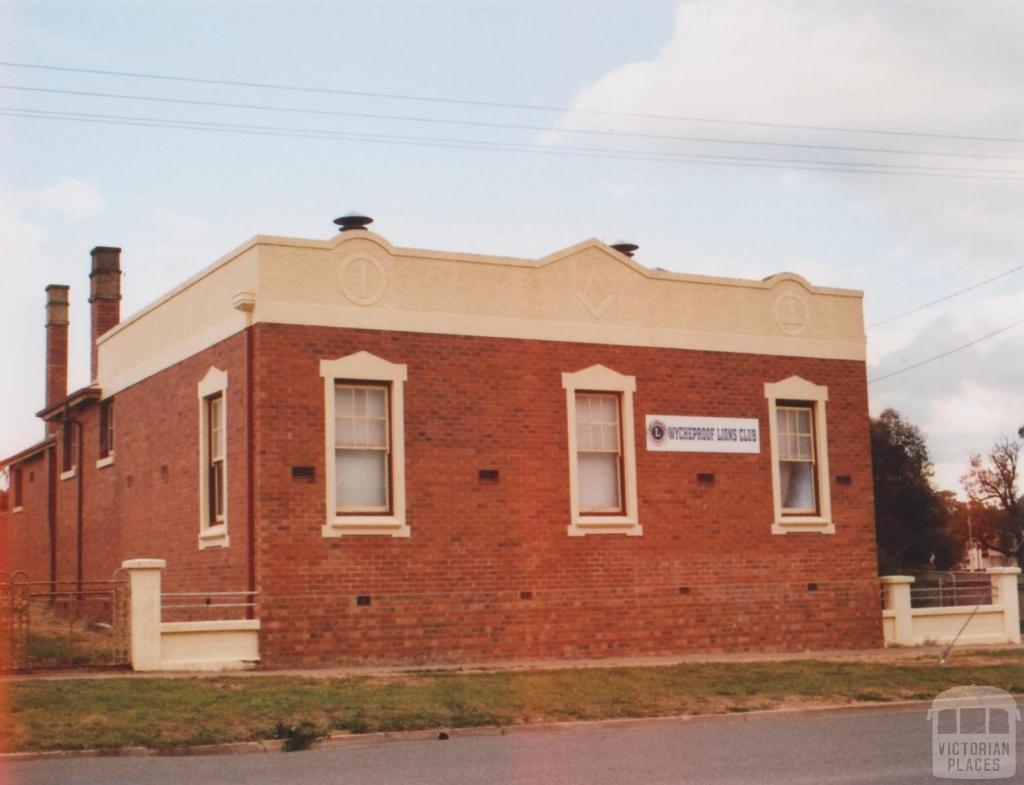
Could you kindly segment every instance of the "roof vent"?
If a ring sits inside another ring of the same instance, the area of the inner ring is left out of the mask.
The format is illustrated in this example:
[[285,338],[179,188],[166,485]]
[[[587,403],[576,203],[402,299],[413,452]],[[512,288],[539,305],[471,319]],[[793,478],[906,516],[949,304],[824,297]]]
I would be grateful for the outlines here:
[[366,230],[368,225],[373,222],[372,218],[361,214],[355,211],[352,211],[334,220],[334,223],[339,226],[339,231],[342,232],[358,230]]
[[634,252],[638,250],[639,246],[633,243],[623,240],[618,240],[611,244],[612,248],[629,257],[633,256]]

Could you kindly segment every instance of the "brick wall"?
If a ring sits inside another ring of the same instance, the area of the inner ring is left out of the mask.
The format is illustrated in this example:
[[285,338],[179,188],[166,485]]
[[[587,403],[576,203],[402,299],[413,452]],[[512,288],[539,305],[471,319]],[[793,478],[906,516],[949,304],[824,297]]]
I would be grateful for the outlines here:
[[[72,417],[83,425],[82,457],[73,477],[56,480],[56,526],[57,580],[75,581],[78,568],[78,508],[82,502],[82,577],[86,580],[108,580],[124,559],[150,557],[168,560],[163,582],[167,591],[236,591],[248,588],[248,565],[245,334],[239,334],[121,392],[114,397],[115,434],[113,463],[99,469],[99,404],[93,403],[73,410]],[[230,547],[199,551],[199,438],[197,385],[212,365],[228,372],[228,504]],[[23,463],[25,497],[24,512],[7,516],[11,569],[24,569],[35,580],[49,580],[50,541],[46,507],[46,461],[43,455]],[[59,428],[55,451],[59,475],[63,433]]]
[[[876,574],[865,368],[857,362],[259,324],[256,329],[259,583],[262,594],[262,654],[265,664],[461,660],[513,657],[583,656],[761,649],[816,649],[881,645],[881,624]],[[371,536],[325,539],[324,393],[318,363],[361,350],[408,365],[405,430],[409,539]],[[569,496],[566,406],[560,375],[598,363],[637,378],[635,399],[638,491],[643,537],[614,535],[567,536]],[[795,374],[829,387],[828,430],[835,535],[771,535],[772,499],[765,384]],[[764,446],[760,455],[656,453],[646,451],[643,418],[648,413],[760,418]],[[292,465],[316,466],[315,481],[291,478]],[[480,483],[481,468],[500,469],[498,483]],[[697,472],[714,472],[714,485],[697,484]],[[835,485],[836,474],[851,475],[852,485]],[[371,605],[356,607],[356,595],[370,595]]]
[[[245,346],[246,334],[240,333],[115,395],[115,462],[106,468],[95,468],[99,447],[97,406],[91,407],[86,431],[87,511],[89,564],[102,576],[128,558],[160,558],[168,560],[163,582],[166,591],[236,591],[246,589],[248,568]],[[228,525],[230,547],[198,550],[199,518],[199,405],[196,386],[213,365],[228,373],[227,406]]]
[[[255,407],[257,574],[262,619],[261,654],[266,665],[386,661],[417,662],[746,650],[819,649],[882,645],[877,586],[864,365],[854,362],[258,324],[253,330],[257,392]],[[247,586],[245,333],[240,333],[115,395],[115,462],[98,469],[98,405],[92,404],[75,414],[83,423],[84,578],[105,580],[125,558],[164,557],[166,591],[239,590]],[[324,399],[318,362],[363,350],[408,366],[405,405],[408,540],[379,536],[322,538],[325,515]],[[599,363],[637,379],[634,401],[641,538],[611,535],[568,536],[569,502],[565,396],[560,375]],[[772,503],[767,408],[762,385],[796,374],[829,388],[828,426],[834,534],[771,535]],[[212,365],[227,372],[229,548],[199,550],[198,383]],[[645,450],[643,415],[655,413],[760,418],[763,446],[761,455],[656,453]],[[44,580],[49,577],[45,456],[25,462],[25,512],[7,516],[13,566]],[[76,570],[78,478],[57,482],[59,579],[72,581]],[[315,480],[292,478],[291,466],[315,466]],[[479,469],[499,469],[499,482],[480,482]],[[711,485],[697,483],[697,472],[716,474]],[[851,475],[851,485],[834,484],[837,474]],[[370,595],[370,606],[356,606],[356,595]]]
[[[22,472],[22,507],[20,512],[13,512],[13,494],[10,499],[5,524],[8,550],[4,564],[0,568],[11,573],[21,570],[33,581],[50,579],[50,538],[47,501],[48,463],[47,452],[44,451],[18,464]],[[0,523],[5,516],[0,515]]]

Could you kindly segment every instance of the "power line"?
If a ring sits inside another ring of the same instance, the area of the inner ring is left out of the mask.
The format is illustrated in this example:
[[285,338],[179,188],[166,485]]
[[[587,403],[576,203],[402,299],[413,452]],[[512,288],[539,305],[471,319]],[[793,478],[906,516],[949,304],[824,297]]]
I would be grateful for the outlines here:
[[844,173],[906,176],[954,179],[979,179],[1012,182],[1024,182],[1024,177],[995,176],[984,174],[963,174],[941,168],[891,164],[869,164],[717,155],[693,153],[669,153],[566,146],[552,147],[511,142],[343,132],[329,130],[219,123],[158,118],[35,110],[16,107],[0,107],[0,115],[12,117],[71,121],[100,124],[208,131],[257,135],[323,139],[505,152],[523,152],[539,154],[674,163],[693,163],[705,165]]
[[872,329],[892,322],[969,292],[1024,269],[1024,265],[1019,265],[1008,270],[964,288],[890,317],[878,322],[868,325],[868,329]]
[[[1024,160],[1024,156],[959,153],[885,148],[737,139],[592,129],[576,129],[526,124],[425,117],[419,116],[290,107],[274,105],[212,101],[207,100],[35,87],[20,85],[0,84],[0,89],[25,92],[197,106],[277,112],[323,116],[332,116],[376,120],[462,126],[551,133],[633,138],[718,144],[837,151],[860,153],[911,155],[934,157],[991,159],[996,160]],[[1024,174],[1024,170],[988,170],[994,173],[999,171]]]
[[1024,324],[1024,319],[1003,327],[981,337],[918,362],[901,369],[867,381],[871,384],[900,375],[909,371],[943,358],[978,344],[988,339]]
[[1024,142],[1024,138],[1000,137],[853,127],[769,122],[668,114],[649,112],[622,112],[547,105],[504,102],[395,93],[377,92],[271,83],[98,69],[91,69],[6,61],[0,61],[0,66],[16,68],[145,79],[299,92],[471,106],[552,112],[595,116],[663,120],[685,122],[841,133],[896,136],[964,141],[975,141],[1019,144]]

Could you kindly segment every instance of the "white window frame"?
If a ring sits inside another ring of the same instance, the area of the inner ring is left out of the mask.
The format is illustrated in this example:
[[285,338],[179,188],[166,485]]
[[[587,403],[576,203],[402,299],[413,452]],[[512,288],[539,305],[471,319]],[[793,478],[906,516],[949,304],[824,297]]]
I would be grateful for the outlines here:
[[[774,519],[772,526],[772,534],[785,534],[805,532],[835,534],[835,527],[832,518],[828,453],[826,405],[828,398],[828,386],[817,385],[798,376],[792,376],[782,381],[764,384],[765,396],[768,402],[768,412]],[[809,406],[813,410],[815,491],[817,498],[817,512],[810,514],[783,514],[782,503],[777,416],[779,401],[793,402]]]
[[[636,473],[636,453],[633,408],[633,397],[636,387],[635,377],[621,374],[602,365],[595,365],[577,372],[562,374],[562,386],[566,391],[569,461],[570,521],[567,532],[571,536],[583,536],[593,534],[623,534],[639,537],[643,532],[638,516]],[[620,418],[623,514],[589,514],[580,512],[576,424],[576,392],[616,393],[620,397]]]
[[[361,351],[333,360],[320,360],[320,375],[324,379],[325,419],[326,524],[321,528],[323,537],[338,537],[350,535],[380,535],[396,537],[408,537],[412,534],[406,520],[404,431],[404,385],[407,379],[407,365],[390,362],[368,352]],[[385,383],[389,384],[390,470],[391,512],[382,514],[339,514],[337,510],[335,444],[335,385],[346,382],[361,383]]]
[[[200,550],[216,547],[228,547],[230,543],[228,528],[230,501],[228,490],[228,478],[229,462],[227,454],[228,412],[227,398],[228,376],[226,371],[211,367],[197,386],[197,395],[199,406],[199,490],[200,524],[198,544]],[[210,515],[208,470],[210,453],[209,435],[210,431],[208,398],[220,394],[224,413],[225,453],[223,464],[224,511],[223,522],[210,521]]]

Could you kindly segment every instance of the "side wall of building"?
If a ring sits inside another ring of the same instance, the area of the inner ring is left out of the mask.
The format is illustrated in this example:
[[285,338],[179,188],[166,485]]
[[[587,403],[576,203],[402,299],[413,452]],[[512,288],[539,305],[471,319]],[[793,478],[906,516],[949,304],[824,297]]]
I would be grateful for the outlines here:
[[[712,651],[865,647],[882,645],[877,587],[865,368],[863,362],[693,351],[261,324],[256,329],[259,581],[263,599],[261,653],[265,664],[596,656]],[[325,401],[318,363],[361,351],[408,366],[405,400],[407,538],[364,536],[325,538]],[[567,407],[561,376],[599,363],[636,379],[634,427],[641,536],[606,535],[567,536],[570,515]],[[774,534],[766,384],[794,375],[828,387],[828,445],[834,534]],[[764,446],[757,455],[648,452],[643,421],[646,413],[758,418]],[[315,480],[292,476],[290,466],[314,466]],[[480,482],[479,469],[498,469],[498,482]],[[714,473],[714,483],[698,483],[697,473]],[[849,475],[850,484],[836,484],[835,475]]]
[[[5,564],[0,564],[0,568],[10,573],[22,570],[30,581],[48,581],[51,577],[51,538],[48,509],[48,449],[14,465],[22,472],[22,496],[20,509],[13,507],[13,493],[9,494],[9,503],[5,523],[7,547]],[[5,517],[0,514],[0,522]]]
[[[248,465],[247,435],[246,332],[237,334],[114,395],[115,423],[115,462],[97,470],[98,422],[87,430],[90,453],[86,460],[87,472],[92,475],[87,485],[86,510],[89,523],[87,552],[101,574],[130,558],[161,558],[167,561],[163,584],[166,591],[241,591],[248,587],[248,512],[247,489]],[[198,384],[212,367],[226,372],[228,546],[199,549],[200,518],[199,411]],[[107,546],[114,531],[118,532],[116,548]],[[99,418],[96,405],[92,416]]]
[[[57,581],[78,580],[80,552],[82,580],[108,580],[125,559],[150,557],[168,560],[163,582],[167,591],[242,591],[248,589],[249,569],[246,335],[243,331],[163,371],[133,385],[114,395],[114,460],[100,464],[99,403],[93,402],[73,409],[69,417],[81,426],[81,455],[74,451],[74,474],[62,472],[64,431],[59,427],[54,447]],[[199,548],[199,401],[196,387],[212,366],[227,373],[228,547]],[[43,453],[22,463],[24,504],[21,512],[8,512],[4,531],[9,539],[9,570],[25,570],[33,580],[49,580],[51,546],[47,510],[47,456]]]

